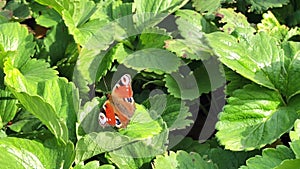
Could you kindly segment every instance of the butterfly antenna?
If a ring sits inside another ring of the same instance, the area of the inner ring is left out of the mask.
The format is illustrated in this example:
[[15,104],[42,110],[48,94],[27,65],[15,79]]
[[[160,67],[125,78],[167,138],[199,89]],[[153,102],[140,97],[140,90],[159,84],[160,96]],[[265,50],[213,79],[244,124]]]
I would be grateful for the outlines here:
[[105,77],[103,77],[103,81],[107,92],[109,90],[106,82]]

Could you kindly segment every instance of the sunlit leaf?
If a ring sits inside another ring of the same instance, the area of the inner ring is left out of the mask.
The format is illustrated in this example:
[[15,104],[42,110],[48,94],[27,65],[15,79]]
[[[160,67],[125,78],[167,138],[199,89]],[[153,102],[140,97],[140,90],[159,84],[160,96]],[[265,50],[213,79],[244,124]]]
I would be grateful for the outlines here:
[[188,153],[184,151],[180,150],[180,151],[175,152],[177,153],[171,151],[169,155],[168,154],[162,155],[157,156],[155,160],[154,161],[154,168],[156,169],[175,168],[195,168],[212,169],[216,169],[218,168],[215,164],[210,161],[205,161],[199,154],[191,152],[192,153]]
[[18,108],[16,104],[17,104],[18,101],[14,98],[12,98],[12,96],[10,92],[5,90],[1,90],[0,88],[0,115],[1,121],[4,125],[5,124],[12,120],[17,112]]
[[99,166],[99,161],[91,161],[85,164],[83,164],[81,163],[75,166],[74,169],[115,169],[115,166],[108,164],[103,165]]
[[247,39],[237,39],[230,35],[218,32],[207,35],[211,45],[216,53],[220,58],[221,62],[233,70],[245,77],[258,84],[274,90],[278,90],[289,99],[296,94],[300,92],[300,86],[299,88],[297,77],[300,76],[299,71],[299,53],[284,54],[284,50],[276,44],[276,40],[265,33],[261,32],[256,35],[249,36]]
[[275,1],[269,0],[249,0],[250,5],[251,3],[250,11],[254,11],[258,13],[262,13],[261,12],[266,10],[270,8],[281,7],[284,5],[285,5],[290,1],[288,0],[279,0]]
[[257,26],[259,31],[265,31],[272,36],[278,39],[279,40],[283,40],[289,31],[287,26],[283,25],[281,25],[274,15],[269,11],[268,12],[268,13],[263,14],[263,20]]
[[250,24],[247,20],[246,16],[243,15],[243,14],[235,12],[234,9],[230,8],[222,8],[218,11],[218,15],[222,16],[220,22],[225,24],[223,27],[224,32],[231,33],[234,31],[236,31],[240,34],[251,34],[255,32],[255,30]]
[[189,126],[193,123],[193,120],[189,119],[192,115],[189,111],[188,107],[184,104],[184,102],[171,96],[163,95],[156,95],[152,97],[151,97],[144,103],[150,110],[150,111],[152,118],[157,118],[162,117],[163,119],[166,123],[170,131],[172,130],[179,129],[183,129]]
[[[47,72],[53,72],[52,69],[47,68],[47,65],[43,65],[37,60],[28,60],[31,66],[38,63],[42,66],[41,67],[37,67],[39,72],[32,72],[29,65],[28,69],[25,65],[21,73],[19,69],[12,66],[12,62],[8,59],[5,63],[5,81],[8,86],[10,90],[26,109],[32,113],[44,123],[51,131],[55,136],[62,139],[65,143],[68,139],[68,132],[67,125],[71,131],[70,136],[74,138],[75,133],[74,128],[76,119],[75,115],[78,108],[78,104],[79,100],[75,88],[72,84],[67,82],[66,79],[61,78],[57,79],[55,75],[54,78],[55,79],[46,81],[42,78],[46,78],[48,77],[40,77],[43,79],[38,79],[34,75],[31,79],[31,74],[40,73],[44,71],[47,76]],[[64,123],[61,119],[65,119]],[[50,77],[54,75],[50,75]]]
[[179,56],[183,58],[193,59],[200,60],[205,60],[211,57],[212,52],[208,45],[205,37],[204,36],[204,32],[208,33],[216,30],[215,26],[211,23],[206,20],[203,16],[196,12],[191,10],[178,10],[175,15],[179,17],[176,21],[179,30],[181,35],[184,39],[167,40],[165,46],[169,51],[175,52]]
[[0,139],[0,146],[1,154],[0,156],[2,160],[0,164],[1,168],[7,168],[8,166],[11,168],[61,168],[59,167],[67,168],[71,167],[73,156],[74,155],[73,150],[73,146],[70,142],[66,146],[52,145],[43,145],[42,143],[32,140],[23,139],[19,138],[8,137]]
[[131,119],[130,123],[127,127],[126,129],[118,131],[122,134],[128,136],[132,138],[136,138],[140,139],[149,138],[159,134],[162,130],[163,128],[161,127],[162,121],[160,118],[154,119],[151,118],[149,113],[144,107],[140,105],[136,105],[137,109],[136,109],[135,113]]
[[282,97],[276,92],[251,84],[252,85],[247,85],[242,89],[236,90],[228,100],[228,105],[224,106],[224,110],[219,117],[220,120],[215,127],[219,130],[216,135],[220,141],[221,144],[225,145],[225,149],[236,150],[250,150],[261,147],[274,141],[284,133],[291,129],[298,116],[295,110],[290,106],[286,106],[281,103]]
[[77,163],[88,159],[96,155],[116,149],[118,149],[132,141],[129,137],[122,135],[117,132],[102,132],[96,133],[95,132],[87,134],[79,140],[78,141],[75,148],[76,152],[75,162]]
[[0,25],[0,46],[4,49],[1,49],[3,53],[0,56],[0,67],[2,67],[3,60],[5,57],[9,57],[13,58],[13,64],[18,67],[19,67],[23,66],[26,61],[34,54],[34,50],[35,44],[33,41],[33,37],[30,33],[29,35],[26,27],[22,26],[18,23],[6,23]]
[[136,9],[136,14],[134,17],[134,21],[136,24],[137,32],[138,30],[140,34],[143,30],[143,29],[151,27],[157,24],[170,14],[177,10],[183,6],[189,1],[187,0],[171,0],[167,1],[163,0],[134,0],[134,5]]
[[270,148],[263,150],[262,155],[253,157],[247,160],[247,166],[243,166],[239,168],[243,169],[255,169],[260,168],[264,169],[275,168],[275,167],[280,165],[284,160],[294,158],[294,156],[290,149],[288,147],[280,145],[281,146],[277,146],[276,149],[272,148]]
[[139,71],[144,70],[150,72],[154,71],[154,72],[158,71],[158,72],[162,71],[168,73],[170,73],[177,70],[179,66],[180,62],[180,59],[175,55],[170,52],[161,49],[153,48],[148,48],[150,49],[145,49],[137,51],[131,54],[125,59],[123,64],[131,68]]
[[203,0],[195,0],[191,1],[193,2],[193,8],[194,6],[196,10],[202,12],[200,13],[204,13],[208,15],[213,14],[211,13],[216,12],[217,9],[221,7],[221,0],[213,0],[209,1]]
[[145,164],[150,162],[155,155],[161,154],[165,151],[167,147],[166,144],[168,141],[168,131],[166,125],[164,125],[162,131],[158,134],[152,137],[145,139],[138,139],[138,141],[135,141],[128,144],[119,149],[116,149],[108,154],[109,155],[109,159],[113,162],[120,168],[138,168]]

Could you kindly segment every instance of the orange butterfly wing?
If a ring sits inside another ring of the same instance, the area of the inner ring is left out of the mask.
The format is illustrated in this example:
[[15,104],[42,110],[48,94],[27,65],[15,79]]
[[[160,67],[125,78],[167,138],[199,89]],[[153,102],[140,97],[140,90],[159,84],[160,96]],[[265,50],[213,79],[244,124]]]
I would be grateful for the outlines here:
[[128,124],[130,119],[133,115],[135,111],[135,103],[133,97],[133,92],[131,86],[131,76],[128,74],[124,74],[116,84],[113,89],[111,95],[109,95],[109,99],[104,103],[103,109],[105,110],[105,114],[102,112],[100,112],[99,117],[99,123],[101,126],[105,126],[107,124],[118,127],[119,128],[126,128],[127,124]]

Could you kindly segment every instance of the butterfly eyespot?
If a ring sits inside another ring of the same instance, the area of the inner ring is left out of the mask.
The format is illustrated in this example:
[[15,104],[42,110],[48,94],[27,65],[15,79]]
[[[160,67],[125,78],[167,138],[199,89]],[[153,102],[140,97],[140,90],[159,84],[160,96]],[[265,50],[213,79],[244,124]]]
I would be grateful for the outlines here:
[[133,98],[131,97],[127,98],[124,98],[124,101],[131,103],[133,102]]
[[123,75],[120,82],[123,83],[121,84],[126,86],[130,84],[131,80],[131,78],[129,74],[124,74],[126,75]]
[[104,113],[100,112],[98,117],[98,121],[100,125],[105,125],[107,121],[106,115]]
[[115,116],[116,122],[115,126],[118,128],[119,128],[123,125],[122,124],[118,116]]

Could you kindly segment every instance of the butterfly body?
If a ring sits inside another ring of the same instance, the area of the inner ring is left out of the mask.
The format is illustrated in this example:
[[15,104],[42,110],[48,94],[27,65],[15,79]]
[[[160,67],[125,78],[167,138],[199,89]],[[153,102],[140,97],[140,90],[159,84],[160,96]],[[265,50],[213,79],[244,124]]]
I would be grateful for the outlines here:
[[131,86],[131,76],[128,74],[124,74],[120,79],[115,85],[112,90],[112,94],[108,95],[108,100],[104,103],[103,108],[103,112],[102,110],[99,114],[98,120],[100,125],[104,127],[105,126],[109,125],[114,126],[118,128],[126,128],[126,127],[129,122],[135,111],[135,103],[133,97],[133,92]]

